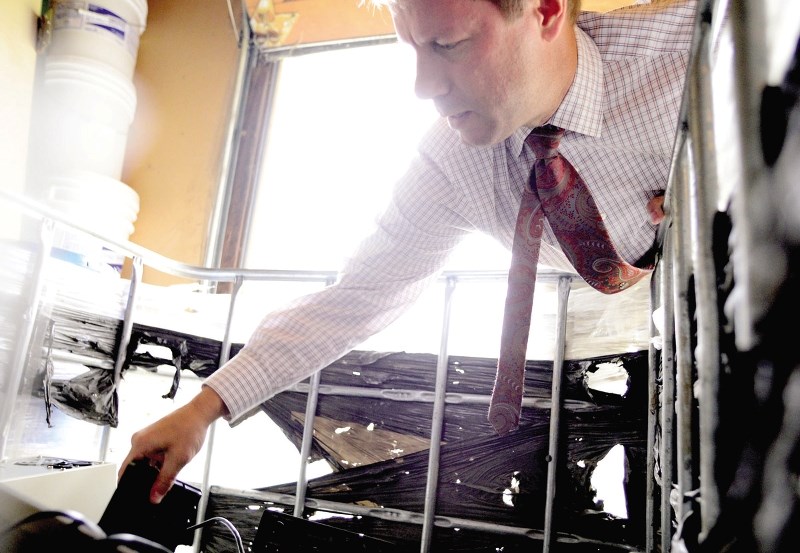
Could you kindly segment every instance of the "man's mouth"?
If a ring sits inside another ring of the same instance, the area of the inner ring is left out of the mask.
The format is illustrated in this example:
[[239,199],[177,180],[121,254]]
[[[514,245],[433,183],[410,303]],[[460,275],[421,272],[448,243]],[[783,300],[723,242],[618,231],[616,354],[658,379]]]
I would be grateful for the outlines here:
[[468,111],[464,111],[445,116],[447,117],[448,123],[451,127],[456,126],[464,120],[468,116],[469,112]]

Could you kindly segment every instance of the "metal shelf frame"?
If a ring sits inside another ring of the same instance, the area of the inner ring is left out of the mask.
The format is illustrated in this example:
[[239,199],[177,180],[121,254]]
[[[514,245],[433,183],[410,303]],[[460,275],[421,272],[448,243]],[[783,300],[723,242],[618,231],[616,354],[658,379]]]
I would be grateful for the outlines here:
[[[87,234],[105,242],[110,249],[131,259],[132,265],[130,284],[114,366],[115,382],[119,381],[125,353],[131,336],[138,292],[145,266],[174,276],[197,280],[214,287],[220,283],[231,283],[230,298],[219,366],[229,359],[231,346],[230,331],[241,286],[245,281],[289,281],[318,282],[322,285],[333,283],[336,273],[328,271],[259,270],[253,269],[219,269],[183,264],[132,243],[110,240],[75,221],[26,196],[0,191],[0,196],[15,204],[28,215],[40,219],[42,223],[42,252],[48,252],[54,230],[59,225]],[[429,551],[434,526],[451,526],[455,522],[447,517],[437,517],[435,499],[437,488],[441,437],[446,403],[479,402],[488,404],[489,396],[470,397],[445,393],[451,306],[458,283],[508,278],[506,271],[446,271],[440,276],[444,281],[444,308],[438,357],[435,389],[427,393],[419,393],[412,397],[401,391],[382,391],[384,398],[401,401],[432,401],[434,406],[431,428],[431,443],[424,512],[420,515],[405,515],[400,518],[411,523],[421,523],[423,527],[420,551]],[[524,399],[523,406],[549,409],[551,418],[545,521],[544,532],[533,529],[518,529],[512,531],[542,541],[547,552],[557,540],[592,543],[588,539],[556,533],[553,528],[552,513],[556,496],[555,475],[558,462],[560,414],[562,406],[560,391],[566,339],[566,326],[569,292],[576,275],[557,271],[540,271],[538,278],[542,281],[558,282],[558,309],[552,398],[548,400]],[[301,447],[296,494],[292,499],[295,516],[302,516],[305,509],[320,503],[306,498],[306,468],[313,432],[314,415],[320,387],[319,372],[307,383],[297,384],[294,389],[308,393],[304,433]],[[209,477],[213,457],[215,424],[209,430],[200,504],[198,508],[198,523],[204,519],[211,484]],[[17,350],[23,352],[15,362],[20,373],[24,370],[24,361],[33,345],[30,333],[26,333]],[[47,267],[45,254],[35,270],[33,291],[42,285]],[[493,528],[501,533],[509,533],[511,529],[478,521],[458,523],[475,528]],[[363,395],[363,391],[337,389],[336,393],[355,396]],[[108,446],[107,431],[100,448]],[[347,512],[348,507],[340,505],[336,510]],[[31,299],[32,309],[37,303],[35,295]],[[620,550],[635,550],[621,544]],[[393,509],[381,509],[385,516]],[[4,422],[10,424],[10,415]],[[374,516],[374,509],[367,514]]]

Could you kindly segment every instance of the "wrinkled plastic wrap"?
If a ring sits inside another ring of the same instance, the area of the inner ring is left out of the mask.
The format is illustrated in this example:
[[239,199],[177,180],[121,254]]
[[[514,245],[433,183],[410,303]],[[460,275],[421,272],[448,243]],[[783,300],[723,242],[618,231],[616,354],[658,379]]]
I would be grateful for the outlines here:
[[[121,322],[110,319],[100,322],[97,318],[90,323],[92,338],[85,329],[79,334],[63,330],[69,326],[82,325],[82,321],[70,320],[69,315],[62,311],[56,313],[58,322],[54,326],[60,329],[54,339],[54,347],[69,351],[89,363],[84,372],[66,379],[49,378],[46,383],[51,401],[66,414],[89,422],[117,427],[118,421],[118,401],[113,367],[110,363],[113,358],[105,346],[120,331]],[[181,370],[188,370],[204,378],[218,368],[221,351],[221,342],[212,339],[189,335],[173,331],[134,324],[126,356],[122,368],[122,375],[133,366],[145,370],[170,364],[175,370],[170,388],[158,391],[162,397],[172,399],[179,389]],[[156,357],[146,350],[139,352],[140,346],[154,345],[166,348],[172,353],[170,358]],[[241,348],[242,344],[236,344],[231,347],[233,355]],[[108,365],[104,367],[92,366],[96,363]]]
[[[407,392],[434,390],[437,358],[433,355],[355,351],[322,370],[311,457],[327,459],[335,473],[308,481],[308,498],[423,513],[427,479],[432,403],[421,401],[393,401],[380,397],[351,397],[335,393],[348,387],[369,391],[391,390]],[[641,544],[644,537],[647,352],[566,362],[564,370],[562,424],[562,452],[557,476],[556,531],[577,536],[575,551],[593,542],[597,551]],[[445,407],[436,509],[437,515],[529,528],[543,528],[547,478],[550,413],[546,400],[541,407],[524,407],[519,430],[497,437],[486,418],[487,403],[450,402]],[[591,485],[591,476],[598,462],[617,444],[623,445],[631,478],[625,485],[629,518],[617,518],[604,512]],[[490,395],[497,359],[452,357],[448,366],[447,393]],[[299,449],[302,438],[306,393],[283,392],[261,405]],[[457,535],[446,534],[433,550],[526,550],[516,538],[472,531]],[[420,538],[418,526],[359,518],[335,520],[342,528],[412,544]],[[211,497],[213,513],[233,520],[241,528],[257,526],[259,499],[219,493]],[[617,364],[629,374],[628,388],[623,396],[588,388],[588,375],[606,364]],[[526,370],[526,398],[548,399],[551,393],[552,361],[529,361]],[[261,489],[281,494],[294,494],[296,483]],[[527,548],[539,546],[529,540]]]

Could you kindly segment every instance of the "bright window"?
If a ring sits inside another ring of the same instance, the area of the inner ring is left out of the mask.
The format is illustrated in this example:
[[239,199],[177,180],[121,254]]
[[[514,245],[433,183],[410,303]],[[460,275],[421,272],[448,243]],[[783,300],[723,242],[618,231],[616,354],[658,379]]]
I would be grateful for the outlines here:
[[[387,202],[393,186],[405,171],[420,139],[438,115],[431,102],[416,98],[413,91],[415,70],[413,52],[399,43],[365,47],[356,47],[288,58],[282,61],[261,177],[246,258],[247,267],[295,269],[335,270],[370,229],[374,218]],[[473,255],[455,254],[451,268],[485,268],[506,269],[509,254],[493,241],[477,236],[468,249]]]
[[[431,101],[422,101],[414,95],[415,60],[411,49],[399,43],[341,49],[286,58],[281,63],[267,143],[246,252],[245,266],[253,268],[336,271],[374,224],[375,218],[387,203],[394,185],[403,174],[416,151],[417,144],[438,115]],[[360,349],[382,349],[437,353],[439,348],[443,289],[435,286],[409,314]],[[460,295],[492,306],[476,336],[463,329],[458,334],[453,330],[454,341],[461,339],[470,349],[450,350],[456,355],[496,355],[501,313],[494,307],[502,307],[505,282],[498,281]],[[447,269],[507,269],[511,254],[489,237],[478,234],[469,237],[453,255]],[[297,294],[309,291],[309,285],[296,286]],[[277,303],[286,299],[284,284]]]

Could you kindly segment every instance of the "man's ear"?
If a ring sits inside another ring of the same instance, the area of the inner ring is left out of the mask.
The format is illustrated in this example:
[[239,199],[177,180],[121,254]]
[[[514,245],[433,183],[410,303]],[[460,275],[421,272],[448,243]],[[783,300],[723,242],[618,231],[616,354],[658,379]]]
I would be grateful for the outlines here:
[[542,29],[542,35],[545,40],[551,40],[560,34],[562,28],[567,23],[568,15],[567,16],[569,0],[538,0],[538,6],[537,11],[540,18]]

